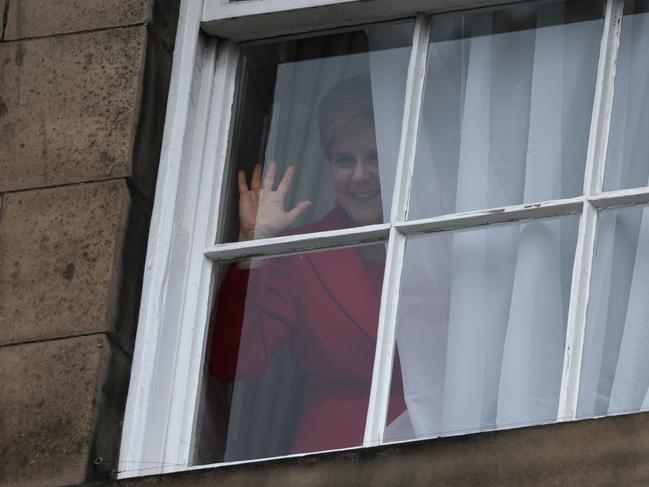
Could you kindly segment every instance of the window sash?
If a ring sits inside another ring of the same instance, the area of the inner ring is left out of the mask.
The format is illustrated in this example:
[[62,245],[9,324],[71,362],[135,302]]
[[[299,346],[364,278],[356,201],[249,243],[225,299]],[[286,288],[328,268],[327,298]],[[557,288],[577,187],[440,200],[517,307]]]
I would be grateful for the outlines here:
[[[581,213],[570,300],[558,421],[575,419],[598,213],[599,209],[649,203],[649,187],[602,193],[603,170],[612,109],[615,70],[624,0],[607,0],[588,150],[583,195],[579,197],[461,213],[408,221],[406,217],[426,72],[426,61],[432,14],[441,9],[442,1],[426,8],[429,13],[417,15],[409,68],[396,180],[390,222],[378,225],[243,242],[213,244],[224,185],[227,180],[238,55],[236,43],[224,42],[217,48],[216,40],[209,41],[199,35],[199,25],[210,33],[210,22],[232,25],[226,14],[236,8],[257,8],[245,22],[263,36],[274,33],[255,24],[258,15],[274,8],[281,17],[288,13],[276,7],[282,2],[253,1],[223,5],[219,0],[204,0],[203,8],[196,0],[183,0],[159,177],[152,220],[139,325],[120,458],[119,477],[206,467],[190,466],[201,376],[203,369],[209,307],[213,295],[212,263],[238,258],[274,255],[382,241],[388,244],[370,399],[364,441],[365,446],[380,444],[385,426],[394,354],[396,319],[406,236],[440,232]],[[177,219],[186,219],[186,269],[173,263],[172,250],[178,244]],[[351,8],[378,2],[299,0],[300,8],[308,9],[318,4],[323,12],[340,7]],[[184,294],[173,310],[180,319],[175,323],[169,316],[169,274],[174,274],[175,264],[179,273],[171,278],[181,281]],[[157,363],[172,360],[172,377],[162,385],[155,375]],[[474,7],[487,3],[483,0],[458,0],[443,3],[445,9]],[[194,170],[194,186],[181,187],[181,168]],[[179,204],[181,191],[199,188],[197,197]],[[369,15],[357,14],[353,23],[380,20]],[[148,435],[155,429],[163,431],[156,446]],[[417,1],[404,2],[403,13]],[[318,29],[328,26],[322,19]],[[510,2],[495,1],[491,5]]]
[[[237,46],[229,42],[223,42],[217,47],[216,39],[209,39],[208,44],[208,57],[215,66],[211,88],[206,90],[209,95],[205,102],[209,109],[209,119],[204,126],[208,130],[200,131],[198,137],[205,138],[205,145],[197,143],[194,150],[193,158],[202,162],[198,180],[193,187],[198,188],[198,197],[191,235],[189,257],[186,263],[187,269],[184,282],[185,291],[178,315],[177,345],[173,375],[173,382],[170,399],[170,407],[163,461],[165,471],[176,471],[178,463],[188,464],[193,455],[194,443],[194,433],[198,416],[202,374],[204,367],[209,315],[212,290],[212,263],[201,255],[201,251],[217,230],[217,221],[213,216],[219,207],[221,182],[227,168],[229,138],[235,95],[235,77],[229,74],[237,71],[239,52]],[[217,161],[217,164],[205,164],[204,161]],[[216,192],[211,181],[217,181]],[[226,145],[211,141],[225,141]]]
[[[585,201],[578,232],[578,237],[573,272],[568,318],[562,382],[560,391],[558,419],[564,421],[576,419],[588,301],[594,258],[594,254],[598,216],[597,211],[589,201]],[[624,0],[607,0],[599,62],[585,173],[584,196],[589,197],[602,191],[605,160],[612,111],[616,60],[619,46]]]

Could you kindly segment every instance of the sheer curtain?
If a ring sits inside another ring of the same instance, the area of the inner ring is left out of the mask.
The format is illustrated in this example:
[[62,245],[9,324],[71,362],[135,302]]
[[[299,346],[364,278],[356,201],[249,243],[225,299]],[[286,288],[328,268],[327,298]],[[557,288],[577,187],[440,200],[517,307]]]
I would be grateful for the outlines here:
[[578,411],[579,417],[587,417],[649,409],[648,393],[649,387],[649,363],[647,359],[649,351],[647,325],[649,318],[649,212],[641,206],[603,211],[599,218],[596,252],[588,309],[587,328],[582,365]]
[[318,221],[335,206],[335,200],[329,164],[324,155],[318,130],[318,105],[323,96],[338,82],[358,74],[368,72],[368,52],[353,55],[335,56],[280,64],[277,69],[277,80],[265,161],[275,160],[278,164],[279,173],[281,176],[289,165],[294,165],[297,171],[291,191],[286,202],[287,207],[292,207],[302,200],[311,200],[313,204],[303,221]]
[[[579,415],[583,417],[644,410],[649,409],[649,333],[646,328],[649,314],[649,211],[640,207],[605,211],[600,214],[594,272],[588,309],[587,331],[580,387]],[[632,1],[626,3],[627,13],[643,11],[634,15],[625,15],[622,21],[622,29],[616,73],[614,102],[604,182],[605,191],[649,185],[649,139],[646,134],[649,120],[649,59],[646,55],[646,47],[649,42],[649,18],[647,2]]]
[[[565,331],[577,226],[575,217],[408,240],[398,320],[397,343],[413,437],[432,436],[556,420],[565,342]],[[427,80],[409,217],[414,218],[574,196],[581,193],[602,20],[567,23],[564,4],[549,4],[531,13],[530,7],[452,18],[445,27],[434,31],[429,49]]]
[[370,49],[369,58],[369,66],[373,98],[373,107],[375,119],[376,139],[380,165],[381,191],[383,207],[384,221],[389,221],[401,132],[404,103],[404,96],[395,96],[395,94],[405,94],[406,80],[410,55],[410,48],[390,49],[389,46],[409,44],[412,40],[413,30],[411,25],[387,25],[375,27],[368,32]]
[[647,325],[649,314],[649,211],[644,210],[641,214],[640,227],[631,277],[630,287],[619,356],[617,360],[607,413],[637,411],[649,409],[649,332]]
[[[334,207],[335,200],[329,163],[325,158],[318,129],[318,110],[320,101],[337,83],[358,75],[369,75],[371,86],[378,157],[380,162],[381,190],[384,218],[389,219],[391,200],[399,145],[407,70],[413,31],[412,22],[373,27],[366,31],[369,51],[352,54],[337,55],[296,62],[289,62],[278,65],[276,86],[265,161],[274,160],[278,162],[281,174],[289,164],[297,168],[293,189],[287,200],[287,206],[291,206],[303,200],[312,200],[314,204],[303,221],[317,221]],[[343,35],[334,39],[335,45],[323,46],[323,52],[343,52],[354,49],[353,40]]]

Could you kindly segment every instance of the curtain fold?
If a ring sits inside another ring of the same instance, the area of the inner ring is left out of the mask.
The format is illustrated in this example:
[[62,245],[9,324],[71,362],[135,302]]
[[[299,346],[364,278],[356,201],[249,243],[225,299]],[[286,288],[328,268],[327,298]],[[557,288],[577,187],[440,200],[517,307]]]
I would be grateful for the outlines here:
[[[649,317],[649,216],[646,209],[629,207],[624,209],[604,210],[599,216],[595,261],[588,309],[587,332],[585,340],[578,409],[579,417],[596,416],[649,409],[649,335],[646,324]],[[644,49],[649,40],[649,13],[632,13],[641,2],[630,2],[622,21],[622,30],[616,72],[614,100],[605,171],[604,190],[612,190],[649,185],[649,139],[645,134],[649,122],[649,60]]]
[[335,200],[330,169],[320,142],[317,113],[318,105],[323,96],[340,80],[368,71],[368,53],[362,53],[354,55],[334,56],[280,64],[277,68],[277,78],[265,161],[275,160],[278,164],[278,174],[282,176],[289,165],[295,166],[296,172],[291,191],[287,196],[286,206],[290,208],[301,201],[310,199],[313,203],[306,216],[298,225],[308,221],[318,221],[335,206]]
[[608,409],[609,413],[633,411],[638,411],[647,408],[646,394],[649,388],[649,328],[646,323],[649,316],[649,212],[644,210],[642,215],[637,250],[634,263],[623,334]]
[[[444,435],[556,420],[565,345],[565,334],[578,219],[571,217],[408,239],[398,317],[397,343],[413,437]],[[530,18],[515,11],[483,13],[456,21],[448,39],[433,30],[409,219],[573,196],[581,193],[602,21],[567,22],[563,3],[541,7],[535,14],[534,28],[510,29]]]
[[405,93],[409,60],[409,50],[384,48],[391,45],[401,45],[411,43],[413,32],[411,26],[406,25],[396,26],[387,25],[382,27],[378,26],[368,32],[370,50],[369,55],[369,71],[373,97],[373,106],[375,122],[377,150],[379,157],[379,166],[381,185],[381,192],[384,220],[389,222],[399,148],[404,106],[404,96],[394,96],[395,93]]
[[[619,257],[627,261],[622,268],[626,270],[629,280],[626,306],[618,301],[616,305],[626,311],[615,371],[610,391],[609,413],[649,409],[649,331],[646,325],[649,317],[649,213],[645,210],[634,215],[619,215],[629,221],[629,228],[625,231],[623,225],[616,229],[616,233],[625,232],[617,237],[625,240],[621,243],[632,249]],[[646,111],[649,106],[649,65],[644,48],[649,39],[649,14],[644,13],[624,17],[621,45],[623,51],[619,54],[620,90],[616,81],[616,101],[620,96],[620,106],[613,123],[621,124],[613,129],[614,134],[623,135],[622,144],[613,147],[617,154],[608,156],[607,161],[612,166],[606,180],[607,185],[622,188],[648,184],[649,166],[649,142],[645,132],[649,118]]]
[[[565,327],[570,295],[558,284],[562,282],[562,247],[561,234],[569,230],[556,221],[537,221],[523,225],[518,236],[516,263],[504,350],[498,399],[498,425],[528,424],[556,419],[565,344]],[[570,99],[571,83],[570,70],[566,69],[566,25],[552,25],[563,19],[564,10],[559,7],[539,14],[535,36],[531,83],[529,119],[529,133],[526,152],[523,201],[561,198],[564,160],[562,154],[564,135],[569,129],[564,122],[562,106],[565,99]],[[568,40],[574,43],[576,35]]]

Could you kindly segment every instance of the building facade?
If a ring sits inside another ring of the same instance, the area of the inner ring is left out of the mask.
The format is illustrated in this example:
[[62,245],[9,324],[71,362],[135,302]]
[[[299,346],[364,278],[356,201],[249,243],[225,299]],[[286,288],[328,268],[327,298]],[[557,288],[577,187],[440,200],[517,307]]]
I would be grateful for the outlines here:
[[414,441],[404,443],[146,476],[146,466],[134,465],[140,477],[119,480],[131,466],[118,461],[145,267],[145,257],[156,185],[180,4],[178,0],[57,0],[0,0],[3,21],[0,45],[0,397],[0,486],[40,485],[335,485],[629,485],[649,483],[649,416],[644,413]]

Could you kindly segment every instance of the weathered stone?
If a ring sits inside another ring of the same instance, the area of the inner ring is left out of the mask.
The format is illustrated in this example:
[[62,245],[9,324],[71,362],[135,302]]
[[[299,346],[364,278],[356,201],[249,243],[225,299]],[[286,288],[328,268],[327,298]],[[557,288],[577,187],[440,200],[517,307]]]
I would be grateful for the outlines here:
[[132,175],[133,155],[147,36],[146,27],[142,26],[0,44],[0,191],[30,188]]
[[[7,194],[3,197],[0,218],[0,344],[95,332],[112,331],[116,321],[122,266],[123,245],[131,200],[126,184],[123,180],[91,183]],[[130,280],[138,282],[138,275],[131,275]]]
[[5,37],[11,39],[34,37],[96,29],[130,25],[145,22],[150,16],[152,0],[9,0],[9,6]]
[[[5,12],[7,7],[7,0],[0,0],[0,16],[4,17]],[[4,35],[4,26],[5,28],[4,22],[0,22],[0,40],[3,39]]]
[[151,26],[158,38],[164,43],[166,48],[171,52],[174,46],[180,7],[180,0],[155,0],[153,7]]
[[96,335],[38,343],[0,347],[0,456],[0,484],[4,486],[48,486],[80,483],[87,479],[94,453],[93,444],[98,418],[97,404],[105,403],[103,390],[109,370],[112,355],[110,345],[104,336]]
[[452,486],[478,485],[483,486],[649,485],[649,413],[576,422],[475,434],[348,451],[230,466],[97,484],[124,487],[164,486],[183,487],[235,487],[267,485],[323,487],[332,485],[385,487],[399,485],[414,487],[435,485]]
[[139,109],[140,116],[137,129],[133,159],[133,172],[134,178],[143,194],[152,201],[155,190],[155,185],[162,141],[172,62],[172,51],[161,41],[159,36],[150,36],[147,46],[146,61],[142,86],[142,96]]

